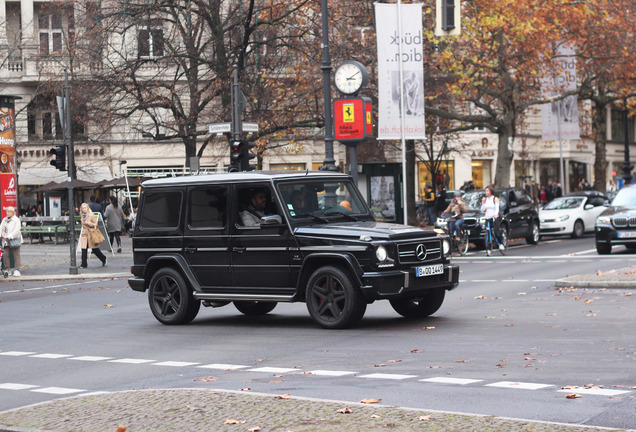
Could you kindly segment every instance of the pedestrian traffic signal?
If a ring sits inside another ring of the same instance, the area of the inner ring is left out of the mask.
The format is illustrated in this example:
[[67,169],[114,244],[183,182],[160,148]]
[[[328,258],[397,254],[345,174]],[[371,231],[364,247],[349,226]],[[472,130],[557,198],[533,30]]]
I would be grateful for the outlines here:
[[232,141],[230,145],[230,165],[229,172],[237,172],[241,170],[241,165],[240,161],[242,157],[241,146],[241,141]]
[[66,147],[63,145],[59,145],[50,149],[50,155],[54,155],[55,159],[50,161],[50,164],[54,166],[61,171],[66,171]]
[[249,163],[250,160],[255,158],[257,156],[249,151],[257,146],[255,143],[247,141],[241,141],[241,152],[242,156],[240,160],[241,167],[241,171],[250,171],[255,170],[255,166]]

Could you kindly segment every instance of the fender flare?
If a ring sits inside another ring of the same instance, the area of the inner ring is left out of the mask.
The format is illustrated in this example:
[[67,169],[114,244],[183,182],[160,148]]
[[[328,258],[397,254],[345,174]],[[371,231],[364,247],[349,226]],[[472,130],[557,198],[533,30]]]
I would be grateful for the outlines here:
[[167,266],[162,263],[170,263],[169,266],[174,268],[182,274],[187,284],[189,284],[193,291],[198,292],[202,290],[195,276],[191,270],[185,259],[182,255],[178,255],[163,253],[152,255],[146,262],[144,270],[144,280],[146,280],[146,287],[150,282],[152,276],[150,273],[151,269],[162,268]]

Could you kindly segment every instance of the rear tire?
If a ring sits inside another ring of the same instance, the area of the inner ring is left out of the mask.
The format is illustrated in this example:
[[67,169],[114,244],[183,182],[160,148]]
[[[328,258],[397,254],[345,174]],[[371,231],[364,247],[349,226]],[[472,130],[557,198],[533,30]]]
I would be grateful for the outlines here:
[[313,320],[322,327],[330,329],[339,329],[353,326],[364,316],[367,304],[360,290],[354,286],[348,274],[340,268],[332,266],[325,266],[315,270],[308,280],[306,291],[306,302],[307,308]]
[[233,301],[234,305],[236,309],[245,315],[250,316],[254,316],[263,315],[268,313],[272,311],[276,306],[278,302],[252,301]]
[[168,325],[173,325],[186,324],[192,321],[197,315],[201,305],[201,302],[195,299],[180,273],[174,269],[167,267],[159,270],[154,274],[149,284],[148,297],[150,308],[156,319],[162,323]]
[[438,311],[444,301],[445,295],[445,289],[441,288],[437,288],[429,290],[422,296],[410,299],[391,300],[390,303],[394,310],[399,314],[406,318],[421,318],[429,316]]

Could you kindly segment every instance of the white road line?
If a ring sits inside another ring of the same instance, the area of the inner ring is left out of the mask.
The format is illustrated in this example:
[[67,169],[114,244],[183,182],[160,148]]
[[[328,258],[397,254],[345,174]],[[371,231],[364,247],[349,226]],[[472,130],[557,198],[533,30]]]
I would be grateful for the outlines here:
[[167,362],[152,363],[152,365],[159,366],[179,367],[183,367],[196,365],[200,363],[194,362],[187,362],[169,361],[165,361]]
[[454,384],[463,385],[475,383],[484,381],[482,380],[470,379],[466,379],[446,377],[434,377],[436,378],[431,378],[419,380],[419,381],[424,382],[429,382],[447,384]]
[[84,392],[87,390],[69,388],[55,387],[49,387],[45,388],[41,388],[32,390],[30,391],[34,392],[52,394],[60,395],[64,395],[76,393]]
[[113,363],[134,364],[138,364],[151,363],[157,361],[155,360],[138,359],[132,358],[123,358],[121,359],[110,360],[108,361]]
[[249,366],[240,365],[224,364],[210,364],[206,365],[198,366],[198,368],[218,369],[219,370],[232,370],[243,369],[249,367]]
[[343,376],[356,374],[358,372],[342,371],[320,370],[313,370],[308,372],[310,373],[309,374],[321,376],[328,376],[339,377]]
[[530,390],[535,390],[549,387],[553,387],[553,385],[545,384],[531,383],[517,382],[503,381],[495,383],[485,385],[491,387],[508,388]]
[[497,282],[497,280],[473,280],[470,282]]
[[375,374],[360,375],[357,377],[364,378],[382,379],[401,380],[408,379],[417,377],[417,375],[409,375],[391,374],[373,373]]
[[45,353],[43,354],[39,354],[28,356],[34,358],[55,359],[65,358],[72,357],[72,355],[60,354],[49,353]]
[[102,361],[112,359],[112,357],[89,356],[88,356],[81,356],[77,357],[72,357],[68,359],[71,360],[86,361],[93,362]]
[[9,390],[22,390],[34,388],[39,387],[35,385],[30,385],[14,383],[0,383],[0,389]]
[[529,280],[519,279],[503,279],[505,280],[501,280],[501,282],[529,282]]
[[249,369],[246,371],[253,372],[274,373],[283,373],[298,372],[299,370],[300,369],[290,368],[286,368],[266,367],[263,367],[259,368]]
[[588,389],[584,388],[576,388],[574,389],[563,389],[558,391],[560,392],[575,393],[583,395],[589,395],[610,396],[608,397],[615,396],[623,395],[631,392],[630,391],[618,390],[603,389],[591,388]]
[[35,354],[35,352],[31,352],[13,351],[8,351],[6,352],[0,352],[0,355],[7,356],[23,356]]

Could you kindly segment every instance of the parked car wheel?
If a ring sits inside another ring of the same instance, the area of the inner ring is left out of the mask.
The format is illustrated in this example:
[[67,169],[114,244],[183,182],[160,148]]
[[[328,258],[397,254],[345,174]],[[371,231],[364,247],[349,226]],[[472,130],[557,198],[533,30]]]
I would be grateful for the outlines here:
[[162,268],[154,274],[149,284],[148,297],[151,311],[158,321],[164,324],[172,325],[185,324],[191,322],[197,315],[201,305],[200,301],[194,299],[191,292],[180,273],[174,269],[170,268]]
[[445,289],[431,289],[424,295],[416,298],[408,299],[391,300],[390,303],[394,310],[399,314],[407,318],[422,318],[431,315],[439,310],[445,298]]
[[326,266],[315,270],[309,279],[306,290],[306,300],[307,308],[314,321],[322,327],[334,329],[350,327],[358,322],[366,312],[366,302],[361,293],[352,283],[347,273],[340,268],[332,266]]
[[276,306],[277,302],[251,301],[235,301],[234,304],[237,310],[246,315],[251,316],[263,315],[268,313],[272,311]]
[[582,221],[581,220],[577,220],[574,224],[573,229],[571,236],[573,238],[581,238],[584,234],[584,225]]
[[540,238],[540,230],[538,225],[536,221],[532,223],[531,231],[528,237],[526,237],[526,242],[529,244],[536,244],[539,242]]

